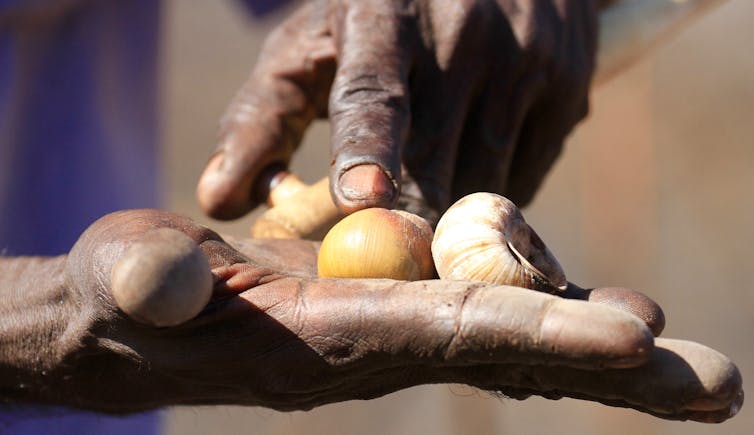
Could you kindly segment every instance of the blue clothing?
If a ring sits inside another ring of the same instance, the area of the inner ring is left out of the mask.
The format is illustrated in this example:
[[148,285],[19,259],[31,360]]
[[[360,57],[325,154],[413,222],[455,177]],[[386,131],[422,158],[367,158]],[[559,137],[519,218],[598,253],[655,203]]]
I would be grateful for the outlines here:
[[154,207],[159,204],[158,175],[156,74],[160,2],[152,0],[99,0],[81,2],[62,11],[39,12],[5,23],[0,8],[0,211],[0,247],[6,255],[55,255],[67,252],[80,234],[92,221],[106,213],[125,208]]
[[[55,255],[67,252],[84,229],[93,221],[106,213],[125,208],[156,207],[160,204],[157,114],[157,58],[160,2],[155,0],[36,1],[0,0],[0,252],[4,255]],[[160,415],[156,412],[121,418],[59,408],[37,407],[0,409],[0,433],[84,435],[93,434],[126,434],[155,435],[160,433]]]
[[[114,210],[160,206],[160,189],[158,136],[157,63],[161,4],[160,0],[0,0],[0,255],[56,255],[68,252],[83,230],[96,219]],[[107,416],[61,408],[14,407],[0,410],[0,434],[38,435],[52,433],[61,435],[122,434],[155,435],[161,431],[159,413],[150,413],[124,418]],[[286,2],[278,0],[243,0],[250,13],[263,14]]]
[[93,413],[74,411],[64,408],[34,407],[18,408],[0,409],[0,434],[25,435],[153,435],[161,433],[161,417],[159,412],[146,413],[134,416],[120,417],[101,415]]

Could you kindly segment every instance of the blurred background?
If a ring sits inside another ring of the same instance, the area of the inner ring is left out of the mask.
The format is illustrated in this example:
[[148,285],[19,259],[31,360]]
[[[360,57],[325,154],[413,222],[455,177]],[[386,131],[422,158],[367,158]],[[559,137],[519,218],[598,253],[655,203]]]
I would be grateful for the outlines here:
[[[571,281],[587,286],[620,285],[642,290],[663,306],[668,320],[664,336],[700,341],[727,354],[740,366],[748,392],[753,392],[754,348],[751,335],[754,330],[754,108],[754,1],[730,0],[620,76],[593,91],[591,116],[573,133],[560,160],[525,216],[561,261]],[[554,401],[535,398],[524,401],[502,400],[462,386],[426,386],[392,394],[377,400],[330,405],[308,412],[280,413],[264,409],[232,407],[180,408],[166,411],[167,434],[403,434],[418,433],[447,434],[598,434],[621,433],[664,434],[754,434],[754,404],[745,405],[739,416],[720,426],[664,421],[635,412],[569,399]],[[253,19],[234,1],[169,0],[164,15],[162,98],[168,207],[226,233],[246,235],[252,218],[229,224],[212,221],[202,216],[194,200],[194,185],[214,145],[217,123],[227,103],[247,76],[266,33],[294,7],[296,2],[272,15]],[[292,166],[308,182],[327,173],[329,131],[326,122],[313,126]]]

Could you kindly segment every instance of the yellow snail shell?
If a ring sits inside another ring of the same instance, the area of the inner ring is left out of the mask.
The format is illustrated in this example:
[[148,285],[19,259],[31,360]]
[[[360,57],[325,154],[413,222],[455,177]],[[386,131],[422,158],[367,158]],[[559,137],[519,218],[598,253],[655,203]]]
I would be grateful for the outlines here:
[[377,208],[371,208],[358,211],[344,218],[329,231],[322,242],[318,257],[318,273],[320,277],[355,278],[387,278],[401,280],[431,279],[434,275],[431,252],[432,229],[428,223],[421,217],[402,211]]
[[438,223],[432,244],[433,259],[441,279],[483,281],[498,284],[515,286],[550,292],[564,291],[567,285],[564,272],[558,262],[531,227],[527,224],[518,208],[509,200],[499,195],[483,192],[468,195],[458,201],[447,210]]

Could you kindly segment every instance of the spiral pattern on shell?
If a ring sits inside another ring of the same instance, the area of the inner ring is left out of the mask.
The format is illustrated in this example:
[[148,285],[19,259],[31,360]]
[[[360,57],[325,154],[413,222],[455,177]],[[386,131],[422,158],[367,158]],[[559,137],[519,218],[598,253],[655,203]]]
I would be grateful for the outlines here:
[[518,208],[509,200],[497,194],[482,192],[468,195],[458,201],[447,210],[438,223],[432,244],[432,254],[438,274],[442,279],[482,281],[504,285],[509,285],[549,292],[563,291],[567,285],[564,272],[555,258],[531,227],[527,224]]

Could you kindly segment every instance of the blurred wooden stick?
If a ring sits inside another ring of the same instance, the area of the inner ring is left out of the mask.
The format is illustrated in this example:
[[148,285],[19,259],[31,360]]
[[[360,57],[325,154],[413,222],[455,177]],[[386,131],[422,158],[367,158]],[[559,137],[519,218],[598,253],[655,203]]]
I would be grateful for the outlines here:
[[317,234],[325,232],[333,224],[343,216],[331,199],[329,187],[329,178],[325,177],[311,185],[304,184],[297,176],[286,171],[282,171],[271,178],[267,203],[270,208],[259,217],[253,224],[251,230],[252,237],[259,238],[309,238]]

